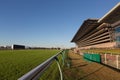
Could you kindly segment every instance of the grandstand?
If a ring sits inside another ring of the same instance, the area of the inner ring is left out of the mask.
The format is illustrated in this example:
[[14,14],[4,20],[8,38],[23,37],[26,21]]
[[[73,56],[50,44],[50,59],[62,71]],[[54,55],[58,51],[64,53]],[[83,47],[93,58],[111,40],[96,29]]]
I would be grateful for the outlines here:
[[112,8],[109,12],[105,14],[102,18],[98,19],[88,19],[84,21],[75,35],[71,41],[71,42],[75,42],[75,44],[79,47],[77,48],[83,49],[98,48],[120,48],[120,1],[116,6]]

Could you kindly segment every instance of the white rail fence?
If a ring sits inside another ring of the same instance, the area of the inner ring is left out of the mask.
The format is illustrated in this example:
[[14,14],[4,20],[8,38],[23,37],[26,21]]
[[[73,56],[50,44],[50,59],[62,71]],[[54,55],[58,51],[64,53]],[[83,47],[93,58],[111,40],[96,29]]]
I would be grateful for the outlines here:
[[63,76],[62,72],[58,58],[58,55],[62,54],[60,55],[62,55],[63,63],[64,65],[64,58],[65,50],[61,51],[47,60],[42,63],[27,73],[18,79],[19,80],[38,80],[40,77],[44,72],[51,64],[54,60],[56,61],[59,69],[60,75],[61,80],[63,80]]

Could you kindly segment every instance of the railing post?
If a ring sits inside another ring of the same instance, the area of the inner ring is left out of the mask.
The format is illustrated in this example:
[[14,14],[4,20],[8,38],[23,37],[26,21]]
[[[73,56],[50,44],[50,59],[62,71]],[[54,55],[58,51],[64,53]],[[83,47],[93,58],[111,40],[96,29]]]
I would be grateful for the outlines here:
[[105,60],[105,64],[107,64],[106,53],[104,55]]
[[116,55],[116,63],[117,67],[115,68],[119,69],[119,55]]
[[59,55],[64,51],[62,51],[53,56],[48,59],[33,69],[18,79],[19,80],[38,80],[45,70],[51,65],[54,60],[56,61],[58,66],[61,78],[61,80],[63,80],[63,76],[62,72],[59,61],[57,57]]
[[57,57],[55,57],[55,59],[57,63],[59,69],[61,80],[63,80],[63,76],[62,72],[59,61]]
[[65,63],[65,50],[62,52],[61,53],[63,63],[63,67]]

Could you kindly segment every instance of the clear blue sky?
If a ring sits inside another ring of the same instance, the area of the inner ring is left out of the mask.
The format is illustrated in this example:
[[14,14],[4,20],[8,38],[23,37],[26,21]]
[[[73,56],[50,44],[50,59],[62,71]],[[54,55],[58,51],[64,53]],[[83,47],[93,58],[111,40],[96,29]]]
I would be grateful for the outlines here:
[[19,44],[23,44],[29,46],[34,46],[53,47],[71,47],[76,45],[70,43],[71,40],[77,31],[84,20],[88,18],[100,18],[106,13],[114,6],[120,1],[118,0],[0,0],[0,45],[6,45]]

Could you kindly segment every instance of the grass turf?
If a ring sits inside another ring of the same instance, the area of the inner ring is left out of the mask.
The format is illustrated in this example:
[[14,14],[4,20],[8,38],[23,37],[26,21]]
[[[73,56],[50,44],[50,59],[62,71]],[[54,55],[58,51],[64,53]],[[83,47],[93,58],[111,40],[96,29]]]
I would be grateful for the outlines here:
[[16,80],[23,75],[35,67],[40,64],[44,61],[46,60],[57,53],[58,52],[60,51],[56,50],[0,50],[0,80]]

